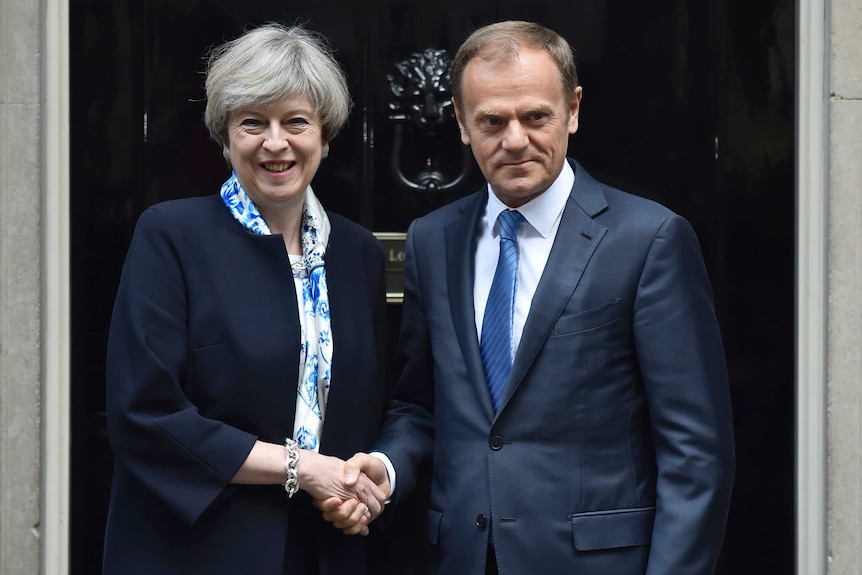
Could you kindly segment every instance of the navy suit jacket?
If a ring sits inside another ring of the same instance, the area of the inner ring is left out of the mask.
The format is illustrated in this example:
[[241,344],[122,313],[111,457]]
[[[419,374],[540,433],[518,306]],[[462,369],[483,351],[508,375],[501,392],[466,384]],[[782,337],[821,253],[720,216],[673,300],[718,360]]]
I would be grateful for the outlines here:
[[[139,219],[123,271],[112,318],[107,355],[107,409],[109,438],[116,457],[105,545],[104,574],[177,574],[306,573],[307,564],[324,573],[366,573],[366,538],[346,536],[325,522],[302,491],[289,501],[282,486],[231,485],[230,481],[244,461],[256,439],[279,444],[292,435],[297,391],[300,335],[294,283],[282,235],[260,236],[246,231],[233,218],[217,195],[162,203],[147,210]],[[331,388],[321,441],[321,453],[345,458],[370,447],[381,421],[385,397],[383,373],[385,295],[382,246],[366,229],[331,213],[331,237],[325,258],[334,345]]]
[[485,189],[414,221],[408,233],[401,343],[401,374],[376,447],[393,461],[397,476],[396,499],[415,485],[424,461],[432,457],[433,474],[428,525],[431,574],[482,575],[491,528],[501,573],[557,575],[704,575],[713,572],[722,542],[734,470],[733,434],[726,366],[708,278],[695,234],[686,220],[660,205],[601,184],[573,161],[576,178],[542,277],[532,300],[502,406],[495,415],[484,377],[474,315],[473,284],[476,229],[488,201]]

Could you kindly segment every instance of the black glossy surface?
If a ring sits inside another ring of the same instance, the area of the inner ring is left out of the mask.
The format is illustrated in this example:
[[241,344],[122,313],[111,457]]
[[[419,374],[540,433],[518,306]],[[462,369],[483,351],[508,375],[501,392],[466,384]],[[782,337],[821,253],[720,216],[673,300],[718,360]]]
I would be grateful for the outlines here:
[[[73,356],[72,361],[72,575],[98,574],[112,460],[104,431],[104,349],[111,308],[121,266],[137,216],[149,204],[168,198],[215,193],[228,174],[217,145],[209,141],[202,123],[204,48],[238,34],[245,26],[271,20],[305,23],[329,37],[348,73],[356,105],[347,128],[337,137],[314,185],[324,204],[376,231],[404,231],[412,218],[476,188],[481,179],[474,167],[467,181],[449,194],[408,191],[397,184],[390,172],[394,125],[389,119],[387,77],[395,62],[430,47],[453,52],[473,27],[500,19],[525,18],[545,23],[565,35],[576,48],[584,94],[578,134],[572,139],[571,151],[596,177],[657,200],[688,217],[698,233],[712,280],[728,356],[736,421],[738,470],[720,574],[788,574],[793,572],[794,476],[794,199],[793,168],[794,4],[789,0],[766,0],[756,3],[733,0],[642,2],[638,0],[512,1],[303,0],[289,3],[186,0],[77,0],[71,3]],[[391,573],[419,573],[418,540],[425,522],[419,514],[388,536],[397,538],[401,553],[392,559]],[[460,154],[457,132],[452,126],[433,141],[408,140],[403,149],[406,164],[421,162],[423,145],[438,149],[449,171]],[[399,309],[390,305],[394,346]]]

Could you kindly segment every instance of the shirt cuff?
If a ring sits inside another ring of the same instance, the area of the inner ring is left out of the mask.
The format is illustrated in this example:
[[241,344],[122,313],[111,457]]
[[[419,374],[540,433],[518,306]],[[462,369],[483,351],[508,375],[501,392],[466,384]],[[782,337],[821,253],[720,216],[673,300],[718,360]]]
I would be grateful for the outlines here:
[[396,481],[396,476],[395,469],[387,455],[381,452],[371,452],[369,455],[378,459],[383,463],[386,468],[390,485],[390,493],[385,503],[387,504],[390,502],[391,498],[395,491]]

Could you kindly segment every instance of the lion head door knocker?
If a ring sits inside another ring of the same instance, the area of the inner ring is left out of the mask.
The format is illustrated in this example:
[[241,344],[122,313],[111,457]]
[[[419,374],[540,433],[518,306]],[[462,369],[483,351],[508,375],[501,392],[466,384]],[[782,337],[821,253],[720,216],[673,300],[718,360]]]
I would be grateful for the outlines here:
[[395,123],[391,170],[396,182],[406,189],[427,192],[446,192],[457,186],[469,174],[472,158],[469,147],[460,145],[451,96],[451,60],[445,50],[426,49],[422,52],[411,54],[407,59],[395,64],[396,72],[387,76],[391,95],[389,119]]

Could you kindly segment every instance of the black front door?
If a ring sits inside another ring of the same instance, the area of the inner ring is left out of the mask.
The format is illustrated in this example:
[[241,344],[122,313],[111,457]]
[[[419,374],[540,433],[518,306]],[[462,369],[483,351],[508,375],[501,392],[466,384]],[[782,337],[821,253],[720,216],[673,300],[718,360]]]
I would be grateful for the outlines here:
[[[737,434],[738,473],[725,546],[719,568],[720,573],[792,573],[794,552],[793,383],[793,84],[793,1],[685,0],[657,3],[628,0],[533,1],[475,0],[407,2],[402,0],[321,0],[237,2],[222,0],[78,0],[70,5],[72,192],[72,575],[98,574],[112,462],[104,425],[104,376],[106,332],[121,266],[137,216],[150,204],[171,198],[215,193],[228,174],[217,145],[208,139],[203,123],[203,58],[206,48],[238,35],[245,27],[269,21],[300,22],[328,36],[349,76],[355,106],[348,125],[335,141],[313,185],[325,206],[381,234],[388,243],[392,269],[391,350],[397,340],[399,238],[413,218],[480,187],[481,175],[458,139],[445,81],[420,71],[444,69],[460,43],[477,26],[503,19],[527,19],[546,24],[566,36],[575,48],[584,92],[578,131],[569,150],[595,177],[661,202],[690,219],[699,236],[713,283],[731,371]],[[398,529],[390,529],[392,573],[420,573],[424,518],[420,496]]]

